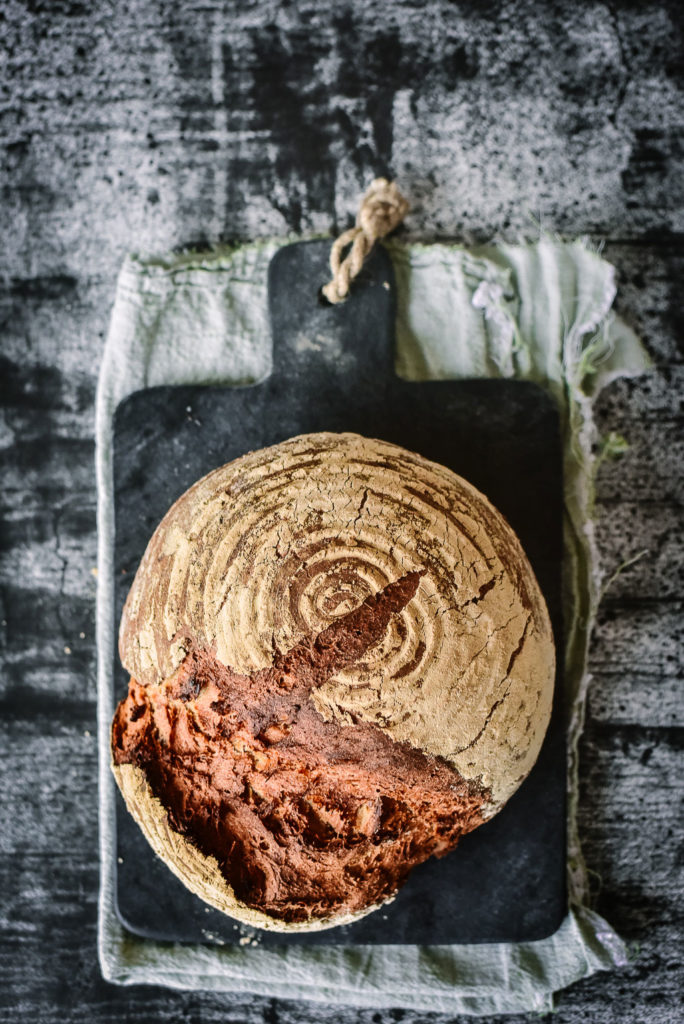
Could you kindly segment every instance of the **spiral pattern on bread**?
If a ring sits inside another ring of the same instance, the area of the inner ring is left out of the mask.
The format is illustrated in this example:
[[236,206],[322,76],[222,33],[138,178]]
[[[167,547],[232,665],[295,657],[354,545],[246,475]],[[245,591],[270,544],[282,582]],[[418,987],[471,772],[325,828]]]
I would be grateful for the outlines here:
[[[278,747],[277,773],[309,735],[351,748],[355,730],[370,752],[367,757],[382,790],[382,757],[393,764],[393,786],[407,785],[406,807],[422,808],[419,779],[441,779],[432,790],[436,819],[443,820],[449,791],[464,823],[406,855],[408,867],[457,843],[458,836],[495,814],[523,781],[537,757],[550,715],[555,663],[551,623],[538,584],[516,535],[483,494],[446,468],[385,442],[350,434],[305,434],[265,450],[250,453],[201,479],[176,502],[155,532],[139,568],[121,619],[120,656],[134,683],[136,696],[118,717],[118,747],[114,753],[119,769],[135,762],[130,741],[134,709],[146,705],[145,712],[135,712],[154,732],[169,718],[169,708],[180,701],[174,722],[188,717],[183,728],[222,736],[227,727],[208,717],[219,707],[249,721],[248,735],[270,755]],[[278,911],[278,886],[288,887],[279,868],[270,884],[241,881],[223,864],[223,876],[240,905],[249,906],[250,885],[261,892],[259,912],[300,926],[302,921],[335,921],[389,897],[408,871],[405,864],[385,888],[371,885],[358,899],[344,900],[344,884],[326,905]],[[352,783],[321,762],[309,766],[326,792],[352,786],[335,813],[322,814],[333,831],[326,854],[373,842],[367,826],[361,839],[346,821],[370,815],[382,834],[380,804],[367,813],[354,803]],[[181,699],[179,679],[202,677],[204,695]],[[168,779],[150,788],[150,799],[172,802]],[[313,878],[332,870],[322,853],[307,868]],[[198,845],[207,857],[215,857],[221,875],[221,856],[206,836]],[[309,791],[287,788],[287,801],[303,801]],[[272,745],[264,737],[287,724],[287,733]],[[138,757],[137,768],[149,781],[154,772]],[[250,828],[240,824],[243,859]],[[413,766],[403,782],[401,756]],[[187,842],[194,843],[187,826],[176,821]],[[216,665],[216,684],[205,665]]]

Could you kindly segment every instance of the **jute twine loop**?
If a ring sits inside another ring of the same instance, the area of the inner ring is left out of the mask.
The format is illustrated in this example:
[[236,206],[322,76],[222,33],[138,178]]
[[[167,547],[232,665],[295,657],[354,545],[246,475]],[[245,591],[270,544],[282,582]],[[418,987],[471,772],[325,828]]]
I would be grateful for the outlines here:
[[[375,242],[389,233],[402,222],[410,206],[396,184],[382,177],[374,180],[363,198],[355,226],[338,237],[332,247],[330,258],[332,280],[322,288],[322,293],[330,303],[335,304],[344,300],[348,294],[351,282],[359,273]],[[342,260],[342,252],[351,245],[347,256]]]

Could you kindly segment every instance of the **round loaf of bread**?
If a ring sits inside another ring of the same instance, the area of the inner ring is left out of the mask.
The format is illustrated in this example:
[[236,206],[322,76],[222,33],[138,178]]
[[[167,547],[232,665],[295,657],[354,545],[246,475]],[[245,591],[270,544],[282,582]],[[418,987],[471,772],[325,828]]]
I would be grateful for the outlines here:
[[116,709],[112,732],[113,771],[127,804],[155,851],[194,893],[233,917],[262,928],[311,930],[349,922],[392,898],[414,865],[452,850],[460,838],[496,813],[527,776],[538,755],[551,713],[555,659],[550,619],[533,571],[511,527],[482,494],[452,471],[391,444],[350,434],[308,434],[241,457],[202,478],[171,507],[147,547],[126,602],[120,629],[120,657],[131,679],[128,695]]

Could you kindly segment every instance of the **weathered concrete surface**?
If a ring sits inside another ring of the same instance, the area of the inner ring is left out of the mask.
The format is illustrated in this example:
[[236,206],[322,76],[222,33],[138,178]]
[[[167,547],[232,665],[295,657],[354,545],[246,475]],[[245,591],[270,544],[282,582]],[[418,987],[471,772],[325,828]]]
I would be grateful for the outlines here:
[[559,998],[559,1023],[681,1021],[682,822],[681,817],[683,547],[682,542],[682,341],[683,213],[682,23],[677,3],[466,2],[232,3],[147,0],[96,3],[7,1],[0,7],[0,190],[0,383],[1,553],[0,886],[5,896],[0,911],[0,1020],[91,1021],[159,1020],[311,1024],[327,1017],[351,1024],[447,1019],[406,1013],[343,1012],[272,1000],[114,988],[100,979],[95,950],[97,862],[95,703],[93,406],[95,379],[118,267],[124,253],[213,240],[345,227],[369,178],[386,170],[399,176],[414,205],[405,230],[413,237],[476,239],[534,233],[536,220],[549,230],[604,238],[620,279],[619,309],[644,335],[658,368],[651,378],[614,385],[599,401],[601,429],[622,433],[633,446],[618,462],[604,464],[599,485],[599,537],[608,570],[645,548],[650,553],[616,579],[606,599],[592,649],[594,682],[582,752],[581,830],[600,908],[636,947],[631,967],[578,984]]

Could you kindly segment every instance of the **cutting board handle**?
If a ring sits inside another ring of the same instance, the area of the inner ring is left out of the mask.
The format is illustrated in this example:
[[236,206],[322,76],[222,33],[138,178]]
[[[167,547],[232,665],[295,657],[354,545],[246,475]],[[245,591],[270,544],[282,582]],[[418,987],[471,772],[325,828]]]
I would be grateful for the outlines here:
[[268,277],[269,309],[273,344],[273,375],[288,380],[307,380],[307,390],[313,395],[317,388],[347,391],[358,401],[358,388],[372,393],[381,389],[393,374],[394,345],[395,288],[392,266],[387,252],[379,245],[375,246],[345,301],[333,306],[321,297],[321,287],[330,276],[329,259],[331,243],[329,239],[290,244],[277,251],[270,263]]

